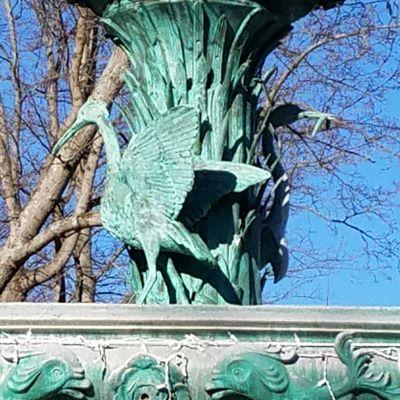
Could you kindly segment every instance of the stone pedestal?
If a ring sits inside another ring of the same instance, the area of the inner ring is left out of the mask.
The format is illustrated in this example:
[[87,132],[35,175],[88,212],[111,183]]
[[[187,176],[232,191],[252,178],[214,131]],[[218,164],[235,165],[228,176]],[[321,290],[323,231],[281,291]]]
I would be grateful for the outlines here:
[[1,399],[35,400],[54,399],[125,399],[134,400],[177,399],[181,400],[232,399],[396,399],[400,399],[400,309],[357,308],[195,306],[65,305],[3,304],[0,313]]

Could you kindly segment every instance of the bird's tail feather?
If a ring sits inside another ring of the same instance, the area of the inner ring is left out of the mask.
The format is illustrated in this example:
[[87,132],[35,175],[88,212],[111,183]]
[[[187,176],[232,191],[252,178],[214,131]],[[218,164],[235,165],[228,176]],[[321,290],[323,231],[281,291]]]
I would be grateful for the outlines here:
[[186,254],[191,255],[200,261],[204,261],[212,265],[216,265],[217,263],[216,259],[213,256],[207,246],[201,238],[200,236],[194,233],[190,233],[186,227],[181,223],[177,221],[170,221],[173,222],[169,225],[169,229],[168,233],[171,239],[175,241],[178,245],[184,249]]

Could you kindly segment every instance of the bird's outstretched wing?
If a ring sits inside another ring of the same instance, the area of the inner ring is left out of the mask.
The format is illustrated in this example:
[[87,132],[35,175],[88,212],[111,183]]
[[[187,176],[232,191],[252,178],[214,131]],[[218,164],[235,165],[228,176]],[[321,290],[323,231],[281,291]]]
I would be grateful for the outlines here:
[[195,174],[195,179],[192,191],[189,193],[184,206],[180,214],[179,218],[186,226],[191,226],[205,216],[212,206],[216,204],[220,198],[229,193],[235,192],[238,193],[243,191],[252,186],[265,181],[270,178],[271,174],[267,171],[257,167],[245,164],[225,161],[217,161],[196,159],[194,164]]
[[187,196],[188,192],[192,189],[194,181],[193,158],[193,147],[199,131],[199,118],[198,113],[195,109],[188,107],[176,107],[154,122],[149,125],[135,136],[131,140],[123,155],[122,162],[122,168],[133,191],[139,194],[149,201],[158,205],[163,209],[163,214],[172,219],[177,217]]
[[246,164],[227,161],[203,160],[197,157],[194,164],[194,171],[201,171],[211,174],[215,172],[229,174],[233,176],[234,180],[234,184],[232,191],[237,193],[243,191],[252,186],[267,180],[271,177],[271,173],[258,167]]

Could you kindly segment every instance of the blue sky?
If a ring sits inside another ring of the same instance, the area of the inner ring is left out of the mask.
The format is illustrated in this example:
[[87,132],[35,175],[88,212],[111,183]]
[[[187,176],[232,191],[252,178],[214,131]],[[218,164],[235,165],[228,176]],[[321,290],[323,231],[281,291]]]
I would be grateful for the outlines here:
[[[289,247],[303,246],[304,253],[298,252],[296,257],[292,255],[288,277],[276,285],[269,281],[264,293],[265,301],[280,304],[354,305],[400,306],[400,267],[397,260],[388,258],[382,253],[379,259],[368,257],[364,248],[365,244],[357,233],[347,227],[339,226],[333,227],[320,218],[309,213],[302,212],[291,215],[287,231]],[[382,153],[373,153],[374,164],[364,163],[343,166],[343,172],[351,175],[353,168],[357,168],[361,174],[363,182],[373,190],[380,187],[389,188],[400,181],[399,161]],[[388,118],[399,117],[400,91],[391,90],[376,106],[382,116]],[[322,200],[330,211],[334,210],[335,188],[327,188],[324,175],[309,177],[310,182],[324,190]],[[400,242],[400,199],[393,199],[393,204],[385,210],[397,228],[390,238],[391,243]],[[324,262],[318,262],[316,268],[307,268],[307,250],[312,242],[313,247],[320,249],[322,255],[333,256]],[[360,217],[358,221],[365,229],[377,235],[386,233],[385,228],[375,219]],[[36,59],[29,59],[30,53],[24,51],[23,60],[28,73],[35,64],[35,74],[39,73],[41,65]],[[116,243],[107,240],[102,234],[94,239],[102,244],[98,247],[105,248],[109,254]],[[308,232],[308,243],[300,243],[299,239],[301,232]],[[10,85],[1,80],[0,88],[3,93],[10,91]],[[41,148],[37,153],[37,157],[44,157]],[[301,266],[297,257],[303,257]],[[110,275],[105,276],[110,281]],[[120,272],[116,267],[116,273]]]
[[[287,278],[275,285],[270,281],[265,288],[264,295],[264,301],[280,304],[304,304],[350,306],[400,306],[400,267],[398,259],[386,257],[382,250],[380,259],[367,256],[361,236],[353,230],[339,225],[334,229],[322,219],[314,215],[304,212],[291,216],[288,226],[287,234],[289,245],[296,242],[296,235],[302,230],[310,231],[309,238],[322,253],[332,254],[332,258],[343,253],[348,256],[341,261],[332,261],[332,265],[321,265],[319,270],[300,268],[296,259],[291,258],[289,274]],[[382,154],[374,154],[375,164],[364,163],[357,166],[361,172],[366,184],[373,190],[379,187],[390,188],[400,181],[399,159],[389,158]],[[396,242],[400,243],[400,199],[397,195],[393,200],[393,204],[387,208],[388,216],[397,228],[389,239],[397,250]],[[367,231],[378,236],[386,233],[386,228],[376,220],[361,217],[358,223]],[[330,191],[326,191],[323,196],[327,204],[335,198],[334,188]],[[386,104],[390,104],[384,112],[392,113],[395,104],[399,104],[394,97]],[[317,185],[321,183],[321,178],[310,177]]]
[[[340,171],[347,179],[358,174],[358,178],[354,182],[364,186],[374,194],[382,190],[392,190],[394,194],[389,203],[379,202],[372,206],[380,210],[372,209],[370,215],[356,217],[350,221],[372,235],[387,238],[386,246],[393,246],[390,250],[397,253],[397,258],[386,250],[369,242],[369,249],[359,233],[343,225],[331,224],[316,215],[306,212],[292,213],[288,224],[287,233],[289,248],[298,247],[292,254],[288,276],[276,285],[269,280],[263,294],[266,303],[365,306],[400,306],[400,298],[400,197],[399,139],[395,137],[392,148],[380,151],[372,147],[369,156],[374,162],[349,163],[340,167]],[[338,187],[330,186],[331,182],[328,175],[322,173],[313,175],[307,178],[307,183],[322,190],[314,207],[333,217],[340,218],[342,210],[335,203]],[[383,98],[375,99],[374,110],[384,122],[396,120],[398,125],[400,114],[400,90],[385,91]],[[390,75],[389,71],[399,69],[399,44],[397,40],[385,65],[385,72],[381,77],[383,83]],[[392,18],[388,15],[385,2],[375,2],[373,6],[378,17],[377,24],[388,24]],[[355,69],[359,68],[359,76],[367,76],[379,68],[379,56],[376,64],[360,63]],[[366,104],[360,101],[345,118],[351,119],[366,115]],[[374,211],[382,212],[392,226],[391,230],[377,218],[372,215]],[[385,42],[380,43],[378,39],[370,42],[385,54]],[[302,99],[314,106],[312,96],[306,89]],[[317,93],[321,99],[330,92],[320,86]],[[397,88],[399,83],[395,79],[387,84]],[[336,113],[333,105],[328,104],[328,111]],[[309,255],[310,249],[318,249],[318,254]],[[311,263],[313,267],[307,268],[308,260],[315,256]],[[371,74],[371,86],[378,85]],[[304,20],[295,26],[299,31]],[[293,203],[297,202],[296,194],[293,192]],[[315,60],[322,56],[317,53]],[[397,153],[395,158],[390,152]]]

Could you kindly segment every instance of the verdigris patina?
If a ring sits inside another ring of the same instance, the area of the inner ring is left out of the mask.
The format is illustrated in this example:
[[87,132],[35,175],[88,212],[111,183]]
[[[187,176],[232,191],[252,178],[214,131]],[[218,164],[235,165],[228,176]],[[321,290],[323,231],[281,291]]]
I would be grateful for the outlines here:
[[208,303],[261,304],[261,286],[259,270],[268,262],[272,263],[276,281],[284,276],[287,266],[287,252],[283,238],[269,237],[266,215],[259,208],[269,175],[255,155],[261,137],[255,131],[260,119],[257,107],[265,82],[259,77],[264,58],[288,31],[291,23],[317,6],[331,7],[337,2],[320,0],[275,1],[221,0],[182,0],[176,1],[150,0],[71,1],[91,8],[99,15],[109,34],[129,55],[133,68],[124,75],[132,102],[122,113],[132,135],[129,145],[121,157],[117,139],[104,104],[89,100],[80,113],[77,121],[56,146],[56,150],[86,124],[97,123],[104,138],[108,164],[107,181],[101,209],[104,226],[132,249],[132,281],[137,303]]
[[[219,364],[213,372],[212,380],[206,386],[207,391],[214,400],[240,398],[254,400],[284,400],[288,399],[299,400],[327,400],[348,398],[349,394],[356,396],[351,398],[396,400],[400,398],[400,389],[398,379],[393,383],[391,373],[383,371],[377,372],[369,368],[373,357],[371,353],[363,351],[355,351],[352,347],[352,333],[344,332],[337,336],[335,345],[337,356],[347,368],[347,374],[339,381],[329,380],[325,373],[323,379],[318,382],[313,382],[308,386],[294,384],[291,380],[285,364],[292,364],[297,361],[296,352],[291,360],[284,360],[273,354],[249,352],[230,355]],[[361,397],[364,393],[367,397]]]
[[400,398],[400,309],[354,308],[288,307],[179,306],[90,304],[21,304],[4,304],[0,311],[0,400],[260,400],[396,400]]
[[3,400],[31,400],[62,399],[69,400],[78,399],[83,400],[92,396],[92,384],[89,380],[85,378],[85,373],[80,362],[75,355],[71,354],[64,348],[58,346],[38,352],[29,352],[24,348],[22,354],[18,354],[17,362],[3,379],[0,385],[0,398]]
[[110,379],[114,394],[114,400],[149,400],[153,399],[164,400],[190,400],[190,397],[186,379],[175,365],[169,365],[164,361],[159,360],[149,354],[137,356],[128,361],[127,365],[120,370],[114,373]]
[[[217,261],[199,235],[188,230],[183,223],[177,220],[178,214],[190,213],[190,207],[196,207],[193,213],[203,214],[223,196],[231,192],[241,192],[251,186],[265,181],[269,176],[268,172],[253,166],[231,162],[204,160],[194,154],[193,149],[199,130],[199,114],[195,109],[181,106],[173,108],[167,113],[145,127],[132,138],[121,158],[117,136],[109,119],[107,110],[102,103],[89,100],[81,109],[75,123],[54,148],[55,152],[81,128],[90,123],[94,123],[98,125],[103,136],[106,150],[108,166],[106,185],[101,204],[101,215],[104,226],[126,244],[134,248],[143,250],[147,260],[148,274],[137,303],[143,303],[157,280],[157,261],[160,251],[181,253],[194,257],[198,260],[205,263],[210,272],[218,266]],[[192,197],[200,196],[208,189],[213,191],[201,203],[189,204],[182,211],[182,207],[190,191]],[[195,171],[198,171],[197,177],[198,195],[194,186]],[[168,276],[174,282],[175,273]]]

